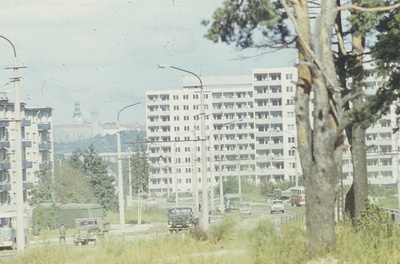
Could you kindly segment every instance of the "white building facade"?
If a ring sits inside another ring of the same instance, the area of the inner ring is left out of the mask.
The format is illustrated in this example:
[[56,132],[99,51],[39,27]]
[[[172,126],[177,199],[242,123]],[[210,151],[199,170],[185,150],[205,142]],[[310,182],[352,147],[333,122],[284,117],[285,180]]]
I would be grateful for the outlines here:
[[[35,173],[41,171],[52,170],[54,161],[52,123],[52,108],[48,107],[40,108],[27,108],[25,104],[21,102],[21,118],[22,154],[22,164],[23,192],[24,202],[27,202],[29,192],[38,181]],[[14,104],[3,98],[0,102],[0,207],[5,210],[15,210],[16,182],[16,176],[21,174],[16,171],[15,148],[16,150],[15,139],[15,124],[14,119],[15,115],[14,110]]]
[[[152,168],[150,179],[150,191],[160,195],[177,190],[181,192],[192,192],[194,188],[194,181],[197,180],[199,189],[203,175],[207,175],[208,187],[217,186],[220,178],[232,177],[243,178],[256,183],[262,180],[269,181],[296,181],[302,174],[300,162],[296,148],[297,137],[294,106],[295,84],[297,77],[297,69],[293,67],[277,68],[253,69],[252,75],[228,77],[202,77],[205,98],[206,142],[207,172],[201,172],[200,109],[200,85],[197,78],[187,77],[183,78],[183,90],[149,91],[146,95],[146,125],[149,155]],[[366,131],[368,181],[372,184],[395,184],[399,182],[400,135],[392,130],[399,125],[394,105],[389,112]],[[381,82],[381,78],[374,73],[372,65],[366,65],[369,73],[365,80],[365,97],[372,96]],[[353,180],[353,169],[349,146],[347,146],[343,155],[343,185],[350,185]]]
[[251,75],[227,77],[202,77],[204,96],[207,172],[201,171],[200,112],[200,88],[199,79],[192,77],[184,77],[182,90],[150,91],[146,93],[146,125],[149,155],[152,170],[150,178],[150,191],[160,195],[170,192],[192,192],[196,181],[200,189],[202,178],[207,177],[209,189],[213,186],[217,186],[220,178],[232,177],[244,179],[257,183],[261,180],[272,181],[296,181],[296,176],[301,174],[300,162],[297,156],[294,107],[295,81],[297,77],[297,68],[281,68],[255,69]]

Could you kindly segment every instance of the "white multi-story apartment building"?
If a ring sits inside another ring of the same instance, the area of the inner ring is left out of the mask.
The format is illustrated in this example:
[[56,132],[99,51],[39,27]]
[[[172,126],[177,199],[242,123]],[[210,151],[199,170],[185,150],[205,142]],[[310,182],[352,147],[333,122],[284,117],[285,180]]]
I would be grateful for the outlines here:
[[[241,177],[257,183],[261,180],[271,181],[296,180],[296,176],[302,175],[300,163],[296,149],[296,134],[294,104],[295,84],[292,82],[297,80],[297,68],[265,68],[267,69],[254,69],[251,76],[220,77],[202,77],[205,100],[207,171],[206,171],[209,187],[218,185],[219,177]],[[153,142],[148,144],[149,153],[152,169],[150,180],[150,191],[160,194],[169,191],[192,191],[195,178],[200,184],[203,173],[201,169],[200,114],[200,86],[198,78],[184,77],[182,90],[150,91],[146,93],[146,118],[147,140]],[[399,127],[398,116],[395,112],[395,106],[392,106],[389,112],[366,131],[368,178],[370,184],[394,184],[400,181],[399,173],[400,132],[395,133],[393,129]],[[382,79],[373,72],[373,65],[365,65],[369,74],[365,79],[365,97],[374,95]],[[348,186],[353,180],[353,172],[350,150],[347,146],[343,156],[343,183]]]
[[[365,142],[367,151],[367,164],[368,182],[371,184],[398,184],[400,180],[399,175],[399,158],[400,145],[398,127],[399,129],[399,117],[396,113],[396,106],[393,104],[387,113],[381,117],[378,121],[367,129]],[[375,72],[373,63],[366,63],[364,66],[366,73],[367,73],[364,80],[364,89],[365,97],[367,98],[375,94],[378,88],[382,83],[382,78]],[[346,185],[351,184],[353,180],[353,167],[351,157],[350,149],[348,146],[343,156],[343,183]],[[352,79],[349,80],[349,85],[351,85]]]
[[[36,176],[36,172],[47,170],[52,170],[54,158],[53,153],[52,113],[52,108],[48,107],[40,108],[27,108],[25,104],[21,102],[21,117],[22,153],[22,164],[23,192],[24,202],[28,200],[29,192],[38,181]],[[16,147],[15,142],[15,124],[14,119],[15,115],[13,102],[9,102],[7,98],[2,98],[0,101],[0,209],[9,210],[15,209],[16,181],[16,177],[20,174],[16,172],[16,168],[15,151]]]
[[[146,95],[146,125],[149,155],[152,168],[150,179],[150,192],[163,194],[169,191],[192,192],[195,181],[201,186],[201,179],[206,176],[210,187],[218,184],[220,177],[235,177],[249,180],[257,183],[261,180],[295,180],[301,171],[299,159],[297,158],[294,101],[295,85],[293,81],[297,80],[297,68],[275,68],[255,69],[251,75],[230,77],[202,77],[204,95],[206,150],[201,150],[200,133],[200,84],[198,79],[193,77],[183,77],[183,90],[148,91]],[[206,151],[207,163],[207,172],[201,171],[201,151]]]

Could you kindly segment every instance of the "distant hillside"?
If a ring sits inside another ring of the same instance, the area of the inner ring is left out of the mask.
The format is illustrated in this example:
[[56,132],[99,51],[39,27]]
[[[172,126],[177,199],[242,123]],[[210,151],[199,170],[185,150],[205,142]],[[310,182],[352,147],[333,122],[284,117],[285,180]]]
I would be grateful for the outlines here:
[[[67,153],[71,153],[77,149],[86,150],[90,144],[93,144],[97,152],[116,152],[117,148],[117,138],[116,134],[112,135],[108,135],[104,136],[97,136],[90,139],[80,140],[72,142],[64,143],[54,142],[54,147],[55,155],[62,155]],[[133,130],[127,131],[121,131],[121,147],[122,151],[127,150],[130,145],[126,143],[137,141],[138,136],[145,139],[146,135],[145,131]]]

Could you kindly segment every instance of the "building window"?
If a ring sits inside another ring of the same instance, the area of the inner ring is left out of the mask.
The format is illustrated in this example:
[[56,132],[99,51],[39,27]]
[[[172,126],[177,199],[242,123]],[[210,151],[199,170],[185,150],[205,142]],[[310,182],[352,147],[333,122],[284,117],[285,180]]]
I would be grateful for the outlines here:
[[184,116],[184,120],[187,121],[189,120],[189,116]]
[[281,73],[270,73],[269,76],[270,79],[273,80],[281,80]]
[[281,93],[282,91],[281,86],[271,86],[270,89],[272,93]]
[[267,80],[268,78],[267,74],[254,74],[254,78],[256,81],[260,81]]
[[288,130],[292,131],[293,129],[294,131],[294,126],[296,125],[293,124],[288,124],[287,128],[288,126]]
[[294,99],[287,99],[287,105],[294,105]]
[[179,116],[174,116],[174,121],[179,121]]

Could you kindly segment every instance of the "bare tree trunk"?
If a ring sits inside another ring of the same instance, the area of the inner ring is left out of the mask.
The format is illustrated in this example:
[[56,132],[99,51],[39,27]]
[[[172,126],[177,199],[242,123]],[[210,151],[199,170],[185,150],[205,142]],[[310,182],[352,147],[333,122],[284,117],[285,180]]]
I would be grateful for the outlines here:
[[361,218],[361,214],[365,208],[365,201],[367,197],[368,193],[368,182],[367,171],[366,156],[365,133],[365,128],[357,126],[353,128],[353,140],[352,149],[353,171],[354,197],[354,208],[353,225],[357,228],[357,221]]
[[[317,37],[311,41],[310,26],[307,22],[308,16],[307,1],[303,0],[296,1],[292,0],[295,16],[294,21],[299,37],[298,43],[299,53],[299,80],[296,91],[296,121],[298,133],[298,145],[303,171],[305,176],[306,200],[307,250],[311,254],[327,251],[334,251],[336,247],[334,209],[339,177],[337,160],[340,160],[342,146],[337,139],[342,139],[335,115],[336,109],[332,109],[333,98],[338,95],[328,89],[338,85],[337,81],[335,67],[330,47],[331,32],[336,15],[336,2],[332,0],[326,1],[321,4],[321,14],[314,33]],[[311,86],[314,93],[314,105],[313,128],[308,117]],[[320,65],[314,64],[317,59]],[[314,52],[313,56],[309,52]]]
[[[366,147],[365,140],[366,128],[362,125],[351,125],[351,132],[348,136],[351,147],[351,152],[353,167],[353,182],[352,187],[346,196],[346,207],[345,211],[349,213],[354,227],[357,227],[357,222],[365,208],[365,203],[368,193],[367,159],[366,158]],[[356,62],[353,71],[353,93],[362,92],[363,80],[363,55],[365,48],[365,36],[354,26],[352,33],[352,54]],[[359,107],[363,102],[361,97],[358,97],[352,100],[353,108]],[[351,4],[360,5],[361,0],[353,0]]]

